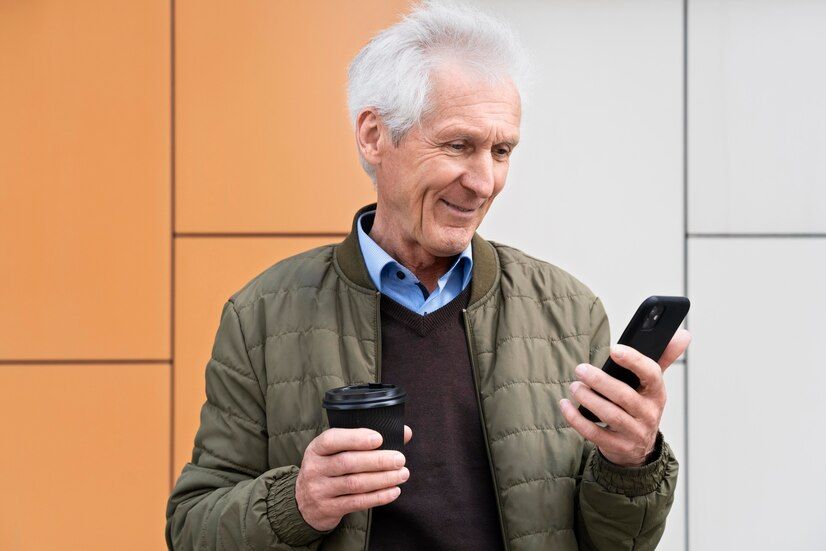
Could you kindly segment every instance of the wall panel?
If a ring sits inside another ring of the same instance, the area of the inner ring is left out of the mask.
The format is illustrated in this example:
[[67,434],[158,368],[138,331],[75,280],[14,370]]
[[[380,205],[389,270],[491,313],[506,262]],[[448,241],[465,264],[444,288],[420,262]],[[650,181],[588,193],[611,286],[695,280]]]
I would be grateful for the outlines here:
[[822,69],[826,50],[826,2],[761,0],[746,2],[699,0],[689,3],[689,96],[690,162],[689,171],[690,231],[707,233],[801,233],[826,232],[826,72]]
[[180,0],[176,2],[176,26],[177,232],[332,232],[349,230],[353,211],[376,197],[370,181],[359,165],[354,138],[346,110],[346,72],[349,61],[374,33],[393,22],[409,3],[399,0],[372,0],[356,2],[230,2],[218,0]]
[[690,539],[692,549],[821,550],[826,537],[821,496],[817,489],[826,488],[826,478],[821,459],[826,451],[821,429],[826,410],[822,392],[826,384],[826,373],[821,364],[823,337],[826,333],[826,290],[826,239],[732,239],[692,239],[690,246],[690,294],[694,301],[691,323],[695,338],[691,351],[689,387]]
[[482,2],[506,13],[534,56],[538,71],[534,102],[523,113],[520,143],[513,155],[507,183],[479,230],[484,237],[510,244],[572,272],[604,299],[615,338],[641,301],[650,294],[677,294],[682,291],[683,253],[682,194],[682,15],[680,2],[528,2],[521,4],[489,0]]
[[169,9],[167,2],[87,1],[0,2],[0,233],[0,301],[4,306],[0,322],[0,360],[87,359],[167,359],[169,355],[170,260]]
[[665,551],[685,550],[685,538],[686,534],[685,515],[687,496],[686,484],[688,468],[686,457],[685,422],[685,377],[686,363],[682,360],[678,360],[666,371],[664,376],[667,392],[667,403],[659,428],[680,462],[679,471],[674,503],[667,519],[666,528],[658,548]]
[[337,242],[343,238],[181,238],[177,239],[175,301],[176,316],[175,337],[175,444],[173,474],[176,478],[183,467],[191,458],[195,434],[198,428],[200,410],[205,398],[205,372],[219,324],[223,304],[249,281],[279,260],[323,244]]
[[168,496],[169,440],[169,366],[161,364],[0,365],[0,387],[4,390],[0,404],[0,477],[4,495],[0,503],[0,549],[11,551],[63,549],[142,551],[166,549],[163,538],[165,505]]

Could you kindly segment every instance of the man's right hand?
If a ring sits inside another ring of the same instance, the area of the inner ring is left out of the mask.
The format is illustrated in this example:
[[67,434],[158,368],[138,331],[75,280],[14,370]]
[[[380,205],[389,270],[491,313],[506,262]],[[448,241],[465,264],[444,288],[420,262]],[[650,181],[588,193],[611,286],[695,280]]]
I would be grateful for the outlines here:
[[[402,453],[391,450],[376,450],[381,444],[381,436],[378,432],[364,428],[350,429],[332,428],[324,431],[311,441],[305,451],[295,486],[295,497],[300,512],[305,521],[318,531],[325,531],[334,528],[345,514],[387,504],[395,500],[402,493],[398,485],[408,480],[409,472],[404,466],[406,460]],[[412,429],[404,425],[404,444],[412,438]]]

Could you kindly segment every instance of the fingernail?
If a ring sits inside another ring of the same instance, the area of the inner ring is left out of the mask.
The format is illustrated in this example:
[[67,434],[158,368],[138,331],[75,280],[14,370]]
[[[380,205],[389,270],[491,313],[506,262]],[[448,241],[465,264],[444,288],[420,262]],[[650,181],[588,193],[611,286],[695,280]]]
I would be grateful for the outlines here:
[[397,468],[398,468],[402,467],[405,463],[405,456],[402,454],[396,454],[394,458],[394,463]]
[[569,401],[566,399],[561,399],[559,403],[561,408],[564,409],[569,406]]
[[375,434],[370,437],[370,443],[374,446],[381,444],[382,440],[382,438],[380,434]]
[[587,366],[584,364],[578,364],[575,369],[575,373],[580,377],[584,376],[587,372]]
[[572,382],[569,386],[569,390],[571,394],[574,394],[581,384],[580,382],[574,381],[576,382]]
[[409,477],[409,470],[406,468],[402,468],[401,476],[402,480],[407,480]]
[[613,345],[611,348],[611,352],[614,357],[618,359],[619,359],[623,358],[624,354],[624,348],[620,345]]

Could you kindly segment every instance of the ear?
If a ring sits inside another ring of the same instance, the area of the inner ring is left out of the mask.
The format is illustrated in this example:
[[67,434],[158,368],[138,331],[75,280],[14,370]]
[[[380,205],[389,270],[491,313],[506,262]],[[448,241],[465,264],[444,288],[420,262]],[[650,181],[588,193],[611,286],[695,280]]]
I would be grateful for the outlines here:
[[375,166],[381,164],[381,155],[385,144],[387,131],[376,112],[371,108],[367,108],[360,112],[357,119],[356,130],[356,138],[358,147],[362,155],[368,163]]

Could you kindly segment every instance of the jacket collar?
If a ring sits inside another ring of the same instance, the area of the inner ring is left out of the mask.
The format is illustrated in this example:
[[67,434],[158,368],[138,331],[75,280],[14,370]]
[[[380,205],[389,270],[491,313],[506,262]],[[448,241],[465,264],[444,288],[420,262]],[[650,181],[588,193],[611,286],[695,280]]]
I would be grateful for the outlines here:
[[[358,237],[357,222],[360,215],[365,212],[376,209],[378,203],[374,202],[359,209],[354,216],[350,232],[342,242],[335,246],[334,259],[346,279],[358,286],[375,292],[376,289],[368,273],[360,247]],[[475,232],[472,238],[472,248],[473,264],[470,284],[471,294],[469,301],[469,307],[485,296],[491,289],[497,281],[499,276],[499,264],[498,257],[492,245]]]

